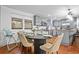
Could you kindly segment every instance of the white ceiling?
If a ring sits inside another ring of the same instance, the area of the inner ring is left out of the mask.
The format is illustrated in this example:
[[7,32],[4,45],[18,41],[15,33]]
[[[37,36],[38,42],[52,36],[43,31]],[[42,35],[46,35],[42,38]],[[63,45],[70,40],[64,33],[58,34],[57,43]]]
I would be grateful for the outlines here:
[[51,16],[58,16],[56,17],[66,16],[68,11],[67,10],[69,7],[71,9],[74,15],[79,15],[79,5],[4,5],[7,7],[15,9],[26,12],[31,13],[37,15],[41,15],[46,16],[50,15]]

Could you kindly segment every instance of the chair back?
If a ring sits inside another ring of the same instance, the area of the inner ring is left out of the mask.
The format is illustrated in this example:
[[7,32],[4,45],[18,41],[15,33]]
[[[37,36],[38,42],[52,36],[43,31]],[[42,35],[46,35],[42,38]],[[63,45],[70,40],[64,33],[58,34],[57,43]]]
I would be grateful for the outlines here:
[[59,48],[64,35],[64,33],[62,33],[62,34],[58,36],[54,44],[51,49],[53,50],[51,51],[58,51]]
[[26,46],[24,45],[28,44],[27,38],[25,36],[22,32],[19,32],[17,33],[20,40],[23,46]]
[[5,36],[12,35],[13,35],[12,31],[11,30],[7,28],[8,29],[5,28],[3,29],[4,33]]

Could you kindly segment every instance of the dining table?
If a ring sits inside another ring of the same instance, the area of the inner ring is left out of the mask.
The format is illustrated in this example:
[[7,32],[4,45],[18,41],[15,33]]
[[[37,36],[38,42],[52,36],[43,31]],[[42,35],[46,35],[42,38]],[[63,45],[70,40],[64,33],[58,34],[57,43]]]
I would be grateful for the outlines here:
[[40,46],[46,43],[46,39],[50,38],[52,36],[50,35],[34,35],[36,36],[30,35],[26,35],[28,39],[34,40],[34,54],[45,54],[46,52],[40,49]]

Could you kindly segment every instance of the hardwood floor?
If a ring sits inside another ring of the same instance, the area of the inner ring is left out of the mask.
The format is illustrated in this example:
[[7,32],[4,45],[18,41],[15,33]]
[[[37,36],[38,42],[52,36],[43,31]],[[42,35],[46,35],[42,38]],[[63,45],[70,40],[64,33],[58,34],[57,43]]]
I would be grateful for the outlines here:
[[[77,48],[74,44],[73,46],[69,46],[61,45],[59,49],[58,54],[79,54],[79,48]],[[0,54],[21,54],[21,51],[18,46],[12,50],[10,51],[7,50],[6,46],[2,47],[4,48],[0,48]]]
[[58,52],[60,53],[58,54],[79,54],[79,48],[74,45],[72,46],[67,46],[61,45]]

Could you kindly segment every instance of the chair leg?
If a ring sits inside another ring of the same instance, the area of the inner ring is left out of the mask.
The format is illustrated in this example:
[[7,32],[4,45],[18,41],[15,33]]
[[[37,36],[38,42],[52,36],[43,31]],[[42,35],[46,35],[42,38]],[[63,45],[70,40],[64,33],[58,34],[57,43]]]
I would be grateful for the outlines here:
[[53,52],[52,53],[53,55]]
[[27,54],[29,54],[31,51],[31,47],[24,47],[26,48],[24,52]]
[[22,46],[22,54],[31,54],[32,52],[32,47],[26,47]]
[[16,46],[12,47],[9,46],[9,43],[12,38],[15,40],[13,36],[9,36],[5,37],[9,39],[7,39],[7,46],[8,52],[15,48],[17,45],[17,44],[16,42]]
[[19,48],[22,54],[22,51],[23,47],[21,41],[18,45]]
[[26,47],[28,48],[27,52],[30,53],[30,47]]
[[17,47],[17,40],[13,37],[15,36],[12,36],[16,44]]
[[45,53],[48,54],[48,52]]
[[32,53],[34,53],[34,46],[30,47],[32,48],[31,51],[32,49]]
[[24,54],[28,53],[28,48],[23,46],[22,45],[22,49],[21,53]]
[[54,52],[51,53],[53,54],[58,54],[58,51]]
[[29,47],[28,52],[29,54],[32,53],[32,47]]
[[22,52],[24,55],[25,51],[26,51],[24,46],[22,46]]
[[32,47],[30,47],[30,53],[32,53]]
[[58,51],[55,52],[58,54]]
[[49,54],[49,52],[46,53]]
[[29,54],[29,47],[25,47],[25,51],[24,52],[25,54]]
[[[5,40],[7,41],[7,46],[8,52],[10,50],[9,47],[9,39]],[[7,36],[6,38],[8,38]]]

